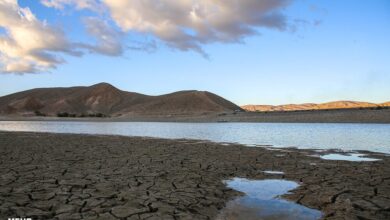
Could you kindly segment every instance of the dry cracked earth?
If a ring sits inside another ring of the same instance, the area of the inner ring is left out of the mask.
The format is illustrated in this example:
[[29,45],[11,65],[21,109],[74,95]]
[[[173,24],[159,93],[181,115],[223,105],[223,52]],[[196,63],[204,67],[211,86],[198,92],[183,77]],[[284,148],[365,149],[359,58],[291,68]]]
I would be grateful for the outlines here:
[[[226,187],[221,181],[234,177],[243,177],[255,179],[281,178],[298,182],[302,185],[284,198],[321,211],[324,219],[390,219],[390,158],[384,155],[368,153],[371,157],[383,159],[375,162],[365,162],[329,161],[310,156],[316,151],[291,149],[276,150],[248,147],[234,144],[226,145],[194,140],[171,140],[114,136],[104,136],[9,132],[0,132],[0,219],[12,217],[29,217],[33,219],[193,219],[214,219],[229,200],[241,194]],[[275,176],[261,172],[264,170],[277,170],[285,172],[285,175]]]

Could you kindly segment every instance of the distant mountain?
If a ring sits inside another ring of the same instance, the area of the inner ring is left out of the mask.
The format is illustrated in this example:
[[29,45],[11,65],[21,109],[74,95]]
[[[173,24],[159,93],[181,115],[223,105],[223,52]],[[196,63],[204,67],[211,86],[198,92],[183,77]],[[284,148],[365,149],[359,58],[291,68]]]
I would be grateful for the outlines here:
[[212,93],[205,91],[182,91],[164,95],[156,96],[150,96],[132,92],[122,91],[107,83],[101,83],[88,87],[52,88],[42,88],[29,90],[0,97],[0,114],[34,115],[37,112],[53,116],[63,112],[80,115],[83,114],[94,114],[99,113],[112,116],[129,115],[146,115],[151,114],[155,115],[164,114],[194,114],[208,112],[225,112],[241,110],[240,107],[225,99]]
[[245,105],[240,107],[244,109],[247,111],[286,111],[309,110],[313,110],[336,109],[362,108],[379,107],[388,107],[390,106],[390,102],[379,104],[365,102],[349,101],[337,101],[333,102],[330,102],[318,104],[312,103],[297,104],[277,105],[276,106],[272,105]]
[[382,103],[381,106],[386,107],[390,107],[390,102],[384,102],[386,103]]

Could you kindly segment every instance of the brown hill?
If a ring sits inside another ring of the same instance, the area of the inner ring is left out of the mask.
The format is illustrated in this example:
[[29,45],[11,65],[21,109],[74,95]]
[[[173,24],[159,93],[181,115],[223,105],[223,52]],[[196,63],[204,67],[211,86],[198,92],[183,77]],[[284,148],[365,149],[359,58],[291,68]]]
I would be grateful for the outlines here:
[[83,114],[100,113],[113,116],[125,115],[172,114],[194,114],[208,112],[225,112],[241,110],[240,107],[212,93],[205,91],[182,91],[159,96],[150,96],[137,93],[123,91],[118,89],[107,83],[101,83],[88,87],[54,88],[46,88],[34,89],[0,97],[0,114],[16,114],[31,115],[36,111],[49,115],[56,115],[57,113],[64,112],[75,114]]
[[390,107],[390,102],[387,102],[380,104],[381,106],[386,107]]
[[277,105],[276,106],[272,105],[250,105],[240,106],[247,111],[288,111],[309,110],[313,110],[336,109],[346,109],[361,108],[382,107],[386,107],[390,106],[390,102],[379,104],[371,103],[367,102],[347,101],[333,101],[335,102],[330,102],[318,104],[312,103],[297,104]]

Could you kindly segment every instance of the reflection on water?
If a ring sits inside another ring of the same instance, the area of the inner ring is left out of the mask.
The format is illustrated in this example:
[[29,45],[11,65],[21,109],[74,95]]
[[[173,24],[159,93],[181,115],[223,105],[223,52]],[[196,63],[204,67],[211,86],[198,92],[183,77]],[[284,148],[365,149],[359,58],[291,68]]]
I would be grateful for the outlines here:
[[298,220],[309,220],[321,218],[321,213],[320,211],[308,208],[289,201],[284,200],[278,197],[287,193],[291,190],[297,188],[299,185],[295,182],[283,180],[251,180],[240,178],[235,178],[226,182],[227,186],[238,191],[244,192],[245,196],[237,198],[232,201],[228,202],[227,206],[223,209],[217,218],[217,220],[226,220],[224,219],[233,220],[239,219],[252,220],[265,219]]
[[328,154],[320,156],[320,158],[327,160],[338,160],[353,161],[357,161],[355,162],[362,161],[378,161],[379,159],[370,158],[364,157],[366,155],[362,154],[353,153],[351,154]]
[[0,121],[0,130],[17,131],[49,132],[68,133],[109,134],[132,136],[146,136],[164,138],[181,138],[211,140],[217,142],[239,143],[253,146],[260,145],[271,145],[279,147],[289,147],[293,146],[301,148],[335,149],[350,150],[368,150],[386,153],[390,153],[390,125],[384,124],[343,124],[289,123],[167,123],[145,122],[64,122],[47,121],[45,122],[33,121],[29,122],[15,121]]

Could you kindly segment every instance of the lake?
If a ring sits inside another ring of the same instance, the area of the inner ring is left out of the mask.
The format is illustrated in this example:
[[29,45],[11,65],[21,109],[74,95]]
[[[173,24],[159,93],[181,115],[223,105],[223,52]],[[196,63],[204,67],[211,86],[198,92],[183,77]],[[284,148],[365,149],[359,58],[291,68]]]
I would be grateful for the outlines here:
[[271,145],[275,147],[287,147],[308,148],[325,149],[358,150],[366,150],[385,153],[390,153],[390,124],[353,124],[331,123],[169,123],[147,122],[82,122],[36,121],[0,121],[0,130],[9,131],[18,131],[41,132],[94,134],[122,135],[129,136],[144,136],[162,138],[179,138],[208,140],[216,142],[224,142],[245,144],[250,146],[263,145]]

